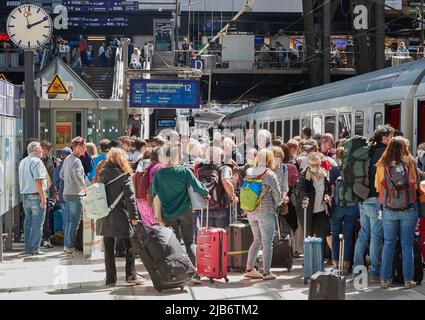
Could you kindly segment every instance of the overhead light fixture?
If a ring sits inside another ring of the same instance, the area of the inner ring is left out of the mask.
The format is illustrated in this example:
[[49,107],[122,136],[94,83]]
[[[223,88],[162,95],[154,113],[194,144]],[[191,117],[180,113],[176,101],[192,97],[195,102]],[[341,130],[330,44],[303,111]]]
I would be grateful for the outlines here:
[[106,41],[106,37],[104,36],[90,36],[86,39],[89,41]]

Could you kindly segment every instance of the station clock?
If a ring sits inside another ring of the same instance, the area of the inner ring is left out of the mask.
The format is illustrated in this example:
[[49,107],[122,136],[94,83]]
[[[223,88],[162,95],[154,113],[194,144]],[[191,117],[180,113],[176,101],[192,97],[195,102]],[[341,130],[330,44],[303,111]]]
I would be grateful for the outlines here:
[[53,24],[50,15],[42,8],[36,5],[30,4],[25,4],[17,7],[11,11],[8,17],[6,26],[8,34],[12,42],[22,49],[29,50],[35,50],[43,46],[48,43],[52,35],[53,29]]

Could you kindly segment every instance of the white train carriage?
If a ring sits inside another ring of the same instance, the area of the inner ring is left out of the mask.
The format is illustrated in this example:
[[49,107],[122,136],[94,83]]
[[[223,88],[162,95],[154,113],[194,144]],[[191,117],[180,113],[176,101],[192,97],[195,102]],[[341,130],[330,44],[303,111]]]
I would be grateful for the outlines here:
[[282,96],[233,113],[223,118],[220,124],[223,128],[234,129],[239,128],[244,130],[249,129],[259,130],[264,129],[271,131],[273,135],[282,137],[286,143],[293,136],[300,135],[303,127],[311,127],[314,134],[332,133],[336,138],[349,137],[360,135],[370,137],[377,126],[383,124],[389,124],[398,130],[402,131],[405,137],[411,141],[413,153],[419,143],[425,142],[425,59],[393,67],[380,70],[348,79]]

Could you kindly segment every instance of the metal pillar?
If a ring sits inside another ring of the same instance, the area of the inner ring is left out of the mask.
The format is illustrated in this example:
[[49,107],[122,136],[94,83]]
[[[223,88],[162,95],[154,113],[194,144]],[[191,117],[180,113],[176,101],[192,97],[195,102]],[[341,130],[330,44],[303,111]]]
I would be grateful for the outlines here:
[[122,45],[122,49],[123,69],[123,100],[122,121],[122,131],[124,135],[128,135],[127,125],[128,123],[128,95],[127,82],[128,60],[128,49],[129,39],[125,38],[121,41]]
[[24,55],[25,69],[25,97],[24,138],[26,140],[30,138],[39,138],[39,113],[38,104],[35,103],[34,75],[34,51],[26,50]]
[[423,17],[423,12],[424,0],[421,0],[421,11],[420,9],[421,16],[420,21],[421,19],[421,27],[420,42],[420,46],[424,46],[425,34],[424,30]]
[[373,70],[381,69],[385,67],[385,9],[385,0],[375,0],[375,19],[376,23],[375,38],[375,64]]
[[325,84],[330,83],[330,39],[331,17],[331,3],[326,0],[323,4],[323,36],[322,40],[323,56],[323,83]]

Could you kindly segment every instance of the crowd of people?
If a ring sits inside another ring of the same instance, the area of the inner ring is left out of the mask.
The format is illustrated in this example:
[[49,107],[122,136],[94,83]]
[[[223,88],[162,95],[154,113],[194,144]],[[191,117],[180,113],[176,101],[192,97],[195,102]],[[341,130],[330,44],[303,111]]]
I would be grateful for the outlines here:
[[[362,137],[336,140],[329,133],[312,137],[311,128],[304,128],[302,137],[294,137],[286,143],[266,130],[260,130],[255,138],[251,131],[239,142],[231,131],[215,132],[212,137],[193,135],[185,138],[174,131],[165,136],[159,135],[146,141],[139,138],[124,136],[114,141],[102,140],[99,145],[100,155],[95,144],[88,143],[81,137],[73,138],[71,146],[61,150],[59,159],[52,156],[49,142],[34,140],[27,142],[27,156],[21,162],[19,170],[19,182],[25,213],[24,233],[26,254],[41,255],[40,247],[52,234],[52,230],[44,232],[49,215],[47,202],[56,201],[63,210],[64,250],[66,255],[82,254],[76,245],[77,233],[83,213],[83,198],[87,187],[96,182],[105,183],[109,206],[116,198],[120,199],[107,217],[97,220],[97,233],[103,237],[105,250],[106,285],[115,285],[118,280],[114,257],[125,256],[127,282],[137,284],[145,282],[135,273],[135,253],[131,241],[134,225],[141,221],[146,225],[163,224],[172,228],[183,243],[192,262],[196,266],[196,232],[201,223],[199,211],[193,210],[189,189],[205,198],[209,206],[208,226],[225,229],[231,223],[230,206],[238,205],[238,218],[246,217],[254,236],[248,254],[245,277],[267,280],[276,278],[271,269],[277,215],[282,235],[293,237],[293,250],[295,255],[303,254],[304,214],[306,210],[306,235],[322,238],[325,264],[336,269],[339,258],[339,233],[345,234],[343,271],[347,274],[366,264],[364,257],[369,252],[371,282],[380,282],[382,288],[388,288],[391,280],[396,245],[401,242],[404,288],[414,288],[414,240],[420,212],[416,195],[423,188],[419,201],[425,202],[425,182],[421,185],[421,180],[425,180],[425,143],[419,146],[417,159],[409,153],[409,141],[389,126],[379,126],[369,141]],[[243,210],[242,186],[247,179],[261,180],[261,193],[255,206],[249,210]],[[349,156],[360,141],[364,141],[363,148],[367,148],[367,162],[359,167]],[[263,269],[256,268],[260,249],[262,252]],[[419,226],[420,233],[424,236],[425,225],[421,219]],[[354,185],[349,185],[347,176],[356,179]],[[199,283],[200,277],[195,275],[191,281]],[[211,190],[211,181],[216,181],[216,186]]]

